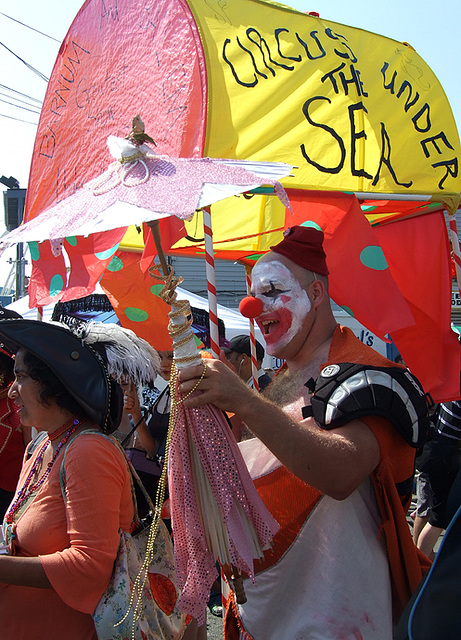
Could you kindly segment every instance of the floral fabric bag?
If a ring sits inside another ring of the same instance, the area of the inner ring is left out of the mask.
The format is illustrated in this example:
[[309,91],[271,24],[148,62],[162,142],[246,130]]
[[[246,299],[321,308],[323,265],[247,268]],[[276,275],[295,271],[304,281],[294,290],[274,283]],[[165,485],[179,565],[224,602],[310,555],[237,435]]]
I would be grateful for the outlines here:
[[[175,607],[180,594],[175,579],[175,565],[172,541],[164,524],[161,520],[153,541],[150,535],[150,523],[141,520],[135,533],[119,530],[120,541],[112,575],[109,583],[93,614],[98,640],[178,640],[182,637],[186,627],[186,616]],[[126,460],[131,474],[140,485],[152,511],[154,507],[130,462]],[[65,466],[66,446],[60,470],[60,478],[62,494],[65,500]],[[95,430],[87,430],[80,434],[88,433],[97,434],[109,440],[123,451],[115,440]],[[145,560],[147,551],[150,546],[153,552],[149,554],[152,559],[147,568]],[[136,501],[133,488],[133,496],[136,514]]]
[[185,628],[185,616],[178,611],[175,606],[179,595],[174,582],[175,576],[173,550],[166,527],[162,523],[155,538],[153,560],[149,568],[146,581],[140,590],[140,596],[133,598],[133,587],[142,569],[149,536],[149,527],[144,528],[140,533],[134,534],[120,531],[120,543],[111,580],[93,615],[97,633],[99,640],[124,640],[130,638],[146,640],[174,640],[183,636]]

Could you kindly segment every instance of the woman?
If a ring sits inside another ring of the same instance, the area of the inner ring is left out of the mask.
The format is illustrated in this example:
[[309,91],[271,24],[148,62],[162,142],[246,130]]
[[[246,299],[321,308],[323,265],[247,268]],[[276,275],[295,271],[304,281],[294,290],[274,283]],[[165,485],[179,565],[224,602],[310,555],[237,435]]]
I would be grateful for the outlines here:
[[31,428],[21,425],[14,403],[8,396],[8,390],[14,378],[13,368],[14,364],[13,358],[0,348],[0,519],[2,520],[5,513],[14,496],[14,493],[21,469],[25,448],[31,439]]
[[[113,443],[96,433],[81,433],[91,428],[108,434],[118,427],[122,410],[122,390],[108,373],[103,343],[90,346],[63,327],[29,320],[5,320],[0,322],[0,341],[15,353],[15,378],[8,395],[15,403],[23,425],[46,433],[24,464],[15,496],[6,514],[3,529],[9,555],[0,555],[0,624],[2,640],[65,638],[69,640],[97,640],[91,615],[108,584],[119,544],[119,529],[129,531],[135,518],[129,471],[123,455]],[[64,489],[59,482],[64,448],[66,451],[64,469],[66,481]]]

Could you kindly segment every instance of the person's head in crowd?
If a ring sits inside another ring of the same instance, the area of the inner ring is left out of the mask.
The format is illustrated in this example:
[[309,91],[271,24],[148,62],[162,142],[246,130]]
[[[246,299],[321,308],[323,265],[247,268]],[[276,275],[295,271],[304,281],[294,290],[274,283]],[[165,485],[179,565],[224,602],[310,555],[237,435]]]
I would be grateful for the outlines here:
[[9,389],[9,395],[18,407],[18,413],[24,426],[33,426],[39,430],[50,431],[72,418],[96,424],[105,433],[111,433],[118,427],[122,414],[123,394],[120,386],[109,373],[106,349],[110,346],[102,342],[92,347],[71,331],[66,325],[19,319],[0,321],[0,341],[7,350],[15,354],[14,372],[15,378]]
[[12,356],[5,351],[0,348],[0,390],[4,390],[11,384],[14,379],[14,360]]
[[160,367],[159,374],[164,380],[168,382],[171,376],[171,369],[173,364],[174,358],[173,350],[169,350],[165,351],[157,351],[160,358]]
[[[251,357],[251,346],[250,337],[244,334],[235,336],[230,340],[229,347],[223,349],[227,359],[235,368],[238,374],[241,379],[246,381],[252,376]],[[256,340],[256,350],[257,368],[260,369],[265,353],[264,348],[258,340]]]
[[[0,391],[7,389],[14,379],[14,358],[12,353],[0,346]],[[22,316],[13,310],[7,309],[0,305],[0,320],[16,318],[22,319]]]

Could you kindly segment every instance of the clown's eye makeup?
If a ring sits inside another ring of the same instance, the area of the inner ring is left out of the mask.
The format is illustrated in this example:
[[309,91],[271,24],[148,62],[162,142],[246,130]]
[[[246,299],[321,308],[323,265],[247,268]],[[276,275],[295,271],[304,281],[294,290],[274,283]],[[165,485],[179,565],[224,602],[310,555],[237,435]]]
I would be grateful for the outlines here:
[[272,307],[281,301],[286,302],[287,293],[291,299],[293,291],[297,284],[289,270],[282,264],[276,261],[272,261],[255,265],[252,275],[253,282],[252,285],[252,295],[258,297],[266,304]]
[[256,293],[267,298],[276,298],[284,293],[288,293],[291,289],[284,289],[282,284],[276,283],[271,282],[260,288],[262,289]]
[[289,289],[283,289],[282,287],[278,288],[273,282],[270,282],[270,289],[269,289],[260,293],[262,295],[269,298],[274,298],[279,296],[290,291]]

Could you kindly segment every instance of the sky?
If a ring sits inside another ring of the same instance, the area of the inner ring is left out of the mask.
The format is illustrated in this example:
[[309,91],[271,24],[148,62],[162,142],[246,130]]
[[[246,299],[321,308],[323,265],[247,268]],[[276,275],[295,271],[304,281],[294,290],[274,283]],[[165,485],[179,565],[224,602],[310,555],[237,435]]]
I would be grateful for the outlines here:
[[[28,0],[0,0],[0,176],[13,177],[19,181],[20,187],[27,187],[31,157],[40,110],[40,104],[46,92],[46,78],[50,77],[60,44],[82,4],[81,0]],[[373,0],[293,0],[284,3],[303,11],[316,11],[324,19],[356,27],[409,43],[434,71],[447,95],[459,130],[461,130],[461,58],[458,45],[461,4],[460,0],[447,0],[437,3],[427,0]],[[109,6],[118,0],[99,0]],[[0,212],[0,233],[3,226],[3,214]],[[7,188],[0,184],[0,191]]]

